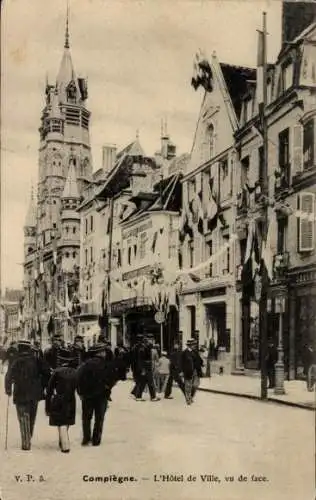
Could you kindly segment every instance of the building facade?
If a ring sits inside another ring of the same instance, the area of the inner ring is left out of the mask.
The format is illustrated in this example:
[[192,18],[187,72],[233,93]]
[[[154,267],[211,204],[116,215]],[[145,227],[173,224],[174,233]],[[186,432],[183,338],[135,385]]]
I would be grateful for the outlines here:
[[91,179],[92,167],[89,132],[90,113],[86,107],[87,95],[87,81],[76,76],[71,57],[69,39],[68,22],[67,18],[64,52],[55,84],[46,83],[45,94],[45,105],[41,116],[37,197],[32,195],[24,229],[24,250],[25,334],[29,337],[46,339],[54,332],[61,332],[69,341],[73,335],[75,326],[71,318],[72,298],[78,290],[79,279],[80,218],[77,212],[82,191]]
[[[282,341],[286,377],[290,379],[303,376],[304,356],[307,344],[315,344],[315,205],[316,178],[315,161],[316,72],[315,57],[315,43],[316,23],[309,26],[289,44],[284,44],[276,62],[268,68],[268,99],[266,112],[268,124],[268,169],[269,187],[268,216],[269,224],[267,240],[268,258],[271,271],[268,304],[268,337],[278,344],[279,315],[283,316],[283,334]],[[266,200],[262,196],[262,136],[258,133],[259,123],[255,86],[249,85],[243,99],[242,116],[242,125],[235,135],[240,174],[236,181],[238,188],[237,231],[239,238],[239,265],[244,263],[247,244],[252,233],[254,247],[257,242],[260,249],[260,234]],[[240,346],[239,357],[243,366],[252,369],[260,369],[259,334],[259,308],[254,296],[253,282],[258,264],[253,250],[252,281],[239,280],[237,303],[241,320],[236,328],[240,336]]]

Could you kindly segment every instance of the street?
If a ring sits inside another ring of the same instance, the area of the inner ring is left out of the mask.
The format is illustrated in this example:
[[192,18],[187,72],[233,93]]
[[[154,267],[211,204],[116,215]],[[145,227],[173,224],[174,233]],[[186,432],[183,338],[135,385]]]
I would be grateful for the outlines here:
[[314,414],[300,409],[289,408],[231,397],[198,392],[194,405],[187,407],[178,389],[173,390],[174,400],[136,402],[129,395],[132,382],[119,383],[113,390],[113,400],[106,415],[103,441],[100,447],[81,447],[81,432],[80,403],[77,408],[77,423],[70,431],[72,446],[70,454],[61,454],[58,449],[56,428],[48,427],[43,405],[40,404],[31,453],[20,451],[18,426],[14,406],[10,405],[8,452],[4,451],[4,438],[6,397],[3,392],[3,376],[1,376],[0,414],[1,418],[1,500],[33,499],[38,498],[45,500],[76,500],[91,499],[95,500],[166,499],[219,499],[228,500],[267,499],[313,499],[314,483]]

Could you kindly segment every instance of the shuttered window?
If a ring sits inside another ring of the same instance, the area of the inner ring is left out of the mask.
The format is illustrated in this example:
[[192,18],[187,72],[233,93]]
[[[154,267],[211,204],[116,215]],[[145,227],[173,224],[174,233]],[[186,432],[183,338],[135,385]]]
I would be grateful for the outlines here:
[[310,168],[314,166],[314,145],[315,141],[314,128],[314,121],[315,120],[311,119],[304,125],[303,144],[304,165],[304,169],[306,169]]
[[306,192],[298,194],[298,209],[299,213],[298,222],[298,252],[309,252],[314,250],[315,242],[315,194]]
[[293,146],[292,155],[292,160],[293,170],[294,174],[302,171],[303,169],[303,130],[301,125],[297,125],[293,127],[293,138],[292,142]]

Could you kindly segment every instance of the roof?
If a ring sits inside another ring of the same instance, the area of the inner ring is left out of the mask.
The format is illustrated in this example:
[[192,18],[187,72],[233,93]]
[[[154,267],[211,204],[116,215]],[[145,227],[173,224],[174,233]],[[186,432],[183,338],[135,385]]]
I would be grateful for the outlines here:
[[143,148],[142,148],[138,139],[137,139],[131,143],[120,151],[117,155],[117,159],[121,159],[119,158],[124,155],[133,156],[145,156],[145,154]]
[[228,90],[230,96],[234,107],[237,118],[239,119],[241,111],[242,101],[242,97],[247,91],[249,87],[250,83],[249,81],[256,81],[256,69],[252,68],[228,64],[226,63],[220,63],[220,65]]
[[74,70],[70,50],[68,47],[65,47],[57,78],[56,84],[58,91],[59,98],[62,102],[66,101],[66,89],[70,82],[73,81],[76,87],[77,93],[79,96],[80,92],[78,85],[76,76]]
[[62,199],[79,199],[80,195],[79,194],[75,169],[73,164],[71,161],[68,172],[68,176],[66,180],[62,196]]

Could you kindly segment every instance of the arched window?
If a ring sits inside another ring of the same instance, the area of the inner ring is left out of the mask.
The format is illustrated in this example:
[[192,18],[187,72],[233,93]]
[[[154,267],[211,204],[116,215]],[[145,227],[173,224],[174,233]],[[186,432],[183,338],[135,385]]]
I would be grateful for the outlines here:
[[211,123],[208,127],[207,131],[208,137],[209,157],[211,158],[214,156],[215,150],[215,136],[214,125],[212,124]]

